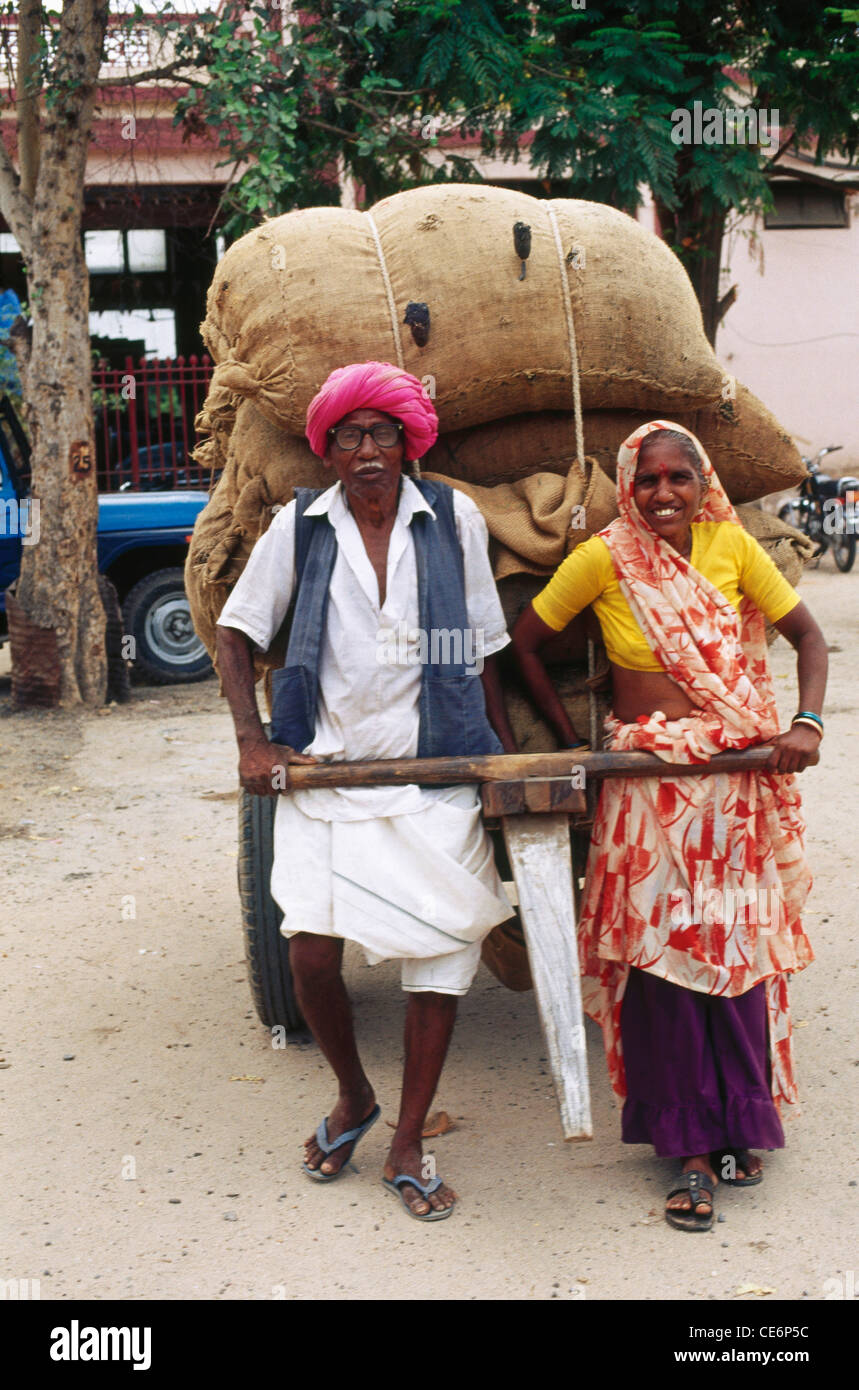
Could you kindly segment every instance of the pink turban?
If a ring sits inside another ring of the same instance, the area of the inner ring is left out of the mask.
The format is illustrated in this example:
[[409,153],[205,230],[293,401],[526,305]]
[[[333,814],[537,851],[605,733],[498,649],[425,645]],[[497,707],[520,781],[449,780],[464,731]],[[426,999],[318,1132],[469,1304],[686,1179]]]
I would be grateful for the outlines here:
[[322,457],[327,446],[327,431],[351,412],[361,409],[374,409],[391,415],[404,425],[405,460],[418,460],[432,447],[438,436],[438,419],[432,404],[420,382],[415,376],[388,363],[370,361],[333,370],[309,406],[307,413],[306,434],[313,452]]

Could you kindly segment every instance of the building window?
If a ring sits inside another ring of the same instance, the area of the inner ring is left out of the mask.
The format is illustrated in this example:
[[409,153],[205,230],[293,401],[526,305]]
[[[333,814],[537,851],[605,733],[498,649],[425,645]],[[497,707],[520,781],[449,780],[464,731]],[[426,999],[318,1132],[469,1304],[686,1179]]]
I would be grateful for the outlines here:
[[164,272],[167,268],[166,235],[163,229],[144,229],[124,232],[117,230],[103,230],[84,232],[85,259],[88,270],[94,274],[108,274],[125,273],[132,274]]
[[164,230],[153,229],[127,231],[126,238],[128,268],[133,273],[165,272],[167,268],[166,239]]
[[127,311],[115,310],[91,311],[89,315],[90,334],[99,339],[109,339],[142,344],[145,355],[161,358],[176,357],[176,330],[175,313],[172,308],[154,308]]
[[829,228],[844,228],[849,225],[845,191],[839,188],[807,183],[796,180],[772,182],[771,190],[775,206],[773,211],[765,214],[765,228],[770,229]]

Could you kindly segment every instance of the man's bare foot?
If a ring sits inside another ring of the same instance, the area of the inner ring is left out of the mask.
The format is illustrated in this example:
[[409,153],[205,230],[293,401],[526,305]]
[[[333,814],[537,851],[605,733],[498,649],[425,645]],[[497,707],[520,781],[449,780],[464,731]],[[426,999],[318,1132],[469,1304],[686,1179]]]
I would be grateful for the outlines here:
[[[433,1162],[432,1171],[428,1171],[428,1164],[423,1155],[421,1142],[399,1141],[395,1135],[383,1171],[383,1177],[390,1181],[400,1174],[412,1174],[425,1186],[436,1176]],[[428,1198],[424,1198],[417,1189],[409,1184],[404,1184],[399,1188],[405,1202],[415,1216],[424,1216],[432,1210],[440,1211],[450,1209],[456,1203],[456,1194],[444,1184],[431,1193]]]
[[[719,1179],[713,1168],[709,1154],[689,1157],[683,1163],[682,1172],[686,1173],[695,1170],[705,1173],[715,1189]],[[666,1209],[688,1211],[692,1209],[692,1199],[690,1193],[681,1193],[669,1198],[666,1202]],[[712,1202],[703,1192],[695,1206],[695,1214],[705,1218],[712,1211]]]
[[[340,1096],[327,1119],[328,1142],[333,1142],[341,1135],[358,1126],[368,1118],[375,1106],[375,1093],[369,1083],[354,1094]],[[327,1157],[319,1146],[314,1132],[305,1142],[305,1162],[307,1167],[327,1175],[336,1174],[350,1160],[355,1143],[345,1144]]]

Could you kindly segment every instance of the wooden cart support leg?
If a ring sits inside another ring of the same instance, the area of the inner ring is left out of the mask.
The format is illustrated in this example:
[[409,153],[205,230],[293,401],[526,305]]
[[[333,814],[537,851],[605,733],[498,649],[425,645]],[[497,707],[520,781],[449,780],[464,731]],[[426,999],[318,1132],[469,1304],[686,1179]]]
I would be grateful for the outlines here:
[[505,842],[518,893],[520,915],[528,950],[537,1003],[559,1102],[563,1135],[566,1141],[592,1139],[592,1128],[586,1046],[575,923],[569,820],[564,814],[502,816]]

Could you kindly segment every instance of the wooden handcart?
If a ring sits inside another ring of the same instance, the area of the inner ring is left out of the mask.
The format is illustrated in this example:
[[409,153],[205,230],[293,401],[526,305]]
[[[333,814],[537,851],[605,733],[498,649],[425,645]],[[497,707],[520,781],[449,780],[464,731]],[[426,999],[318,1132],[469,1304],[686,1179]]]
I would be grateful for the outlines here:
[[[516,888],[541,1025],[545,1036],[565,1141],[585,1140],[592,1137],[586,1045],[576,938],[576,915],[570,828],[589,826],[588,789],[602,779],[615,777],[698,776],[727,772],[763,770],[773,751],[764,746],[719,755],[705,764],[670,764],[652,754],[637,752],[595,752],[573,749],[550,753],[297,765],[289,769],[294,789],[342,786],[480,784],[484,818],[499,822]],[[280,915],[268,892],[274,799],[243,796],[239,822],[242,830],[239,872],[251,988],[259,1016],[267,1026],[301,1027],[289,975],[287,943],[279,933]]]

